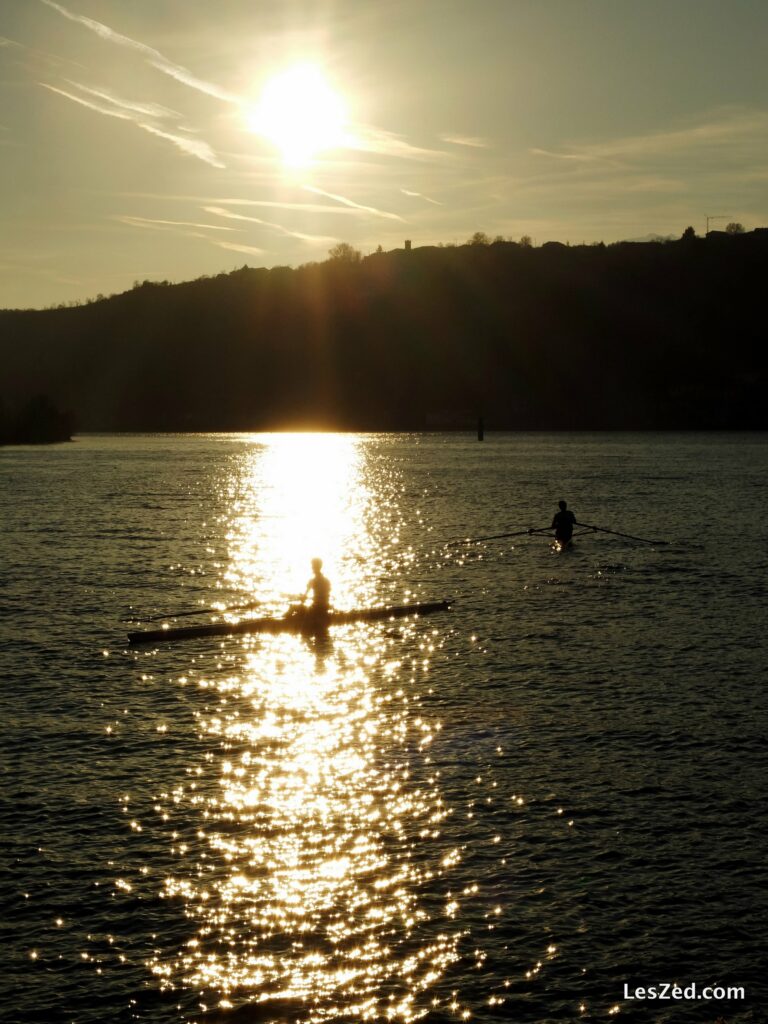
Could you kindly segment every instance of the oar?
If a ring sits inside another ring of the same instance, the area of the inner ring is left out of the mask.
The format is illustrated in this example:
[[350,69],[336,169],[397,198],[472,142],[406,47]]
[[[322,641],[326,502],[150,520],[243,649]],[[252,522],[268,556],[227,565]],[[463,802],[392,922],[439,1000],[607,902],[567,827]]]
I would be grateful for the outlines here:
[[528,535],[539,533],[549,532],[552,527],[529,529],[492,535],[487,535],[473,538],[467,537],[446,542],[445,547],[459,544],[465,544],[498,539]]
[[603,532],[621,537],[655,545],[666,545],[671,542],[664,540],[653,540],[624,533],[617,531],[588,524],[581,522],[576,524],[598,532]]

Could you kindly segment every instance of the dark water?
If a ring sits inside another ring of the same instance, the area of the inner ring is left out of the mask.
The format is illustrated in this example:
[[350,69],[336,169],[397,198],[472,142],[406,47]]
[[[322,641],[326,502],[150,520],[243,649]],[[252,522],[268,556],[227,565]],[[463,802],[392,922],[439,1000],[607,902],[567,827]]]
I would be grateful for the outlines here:
[[[490,435],[482,445],[467,436],[276,436],[83,437],[68,446],[0,451],[2,752],[2,1020],[17,1022],[332,1021],[654,1021],[742,1023],[765,1020],[767,727],[764,647],[768,524],[768,439],[762,435]],[[254,635],[144,649],[125,648],[125,616],[258,601],[261,613],[280,613],[306,582],[312,555],[323,555],[339,608],[452,596],[452,612],[418,621],[348,625],[324,640]],[[560,496],[587,522],[670,543],[662,547],[589,532],[559,555],[539,536],[446,547],[451,539],[548,525]],[[744,998],[637,1000],[625,992],[664,983],[745,988]]]

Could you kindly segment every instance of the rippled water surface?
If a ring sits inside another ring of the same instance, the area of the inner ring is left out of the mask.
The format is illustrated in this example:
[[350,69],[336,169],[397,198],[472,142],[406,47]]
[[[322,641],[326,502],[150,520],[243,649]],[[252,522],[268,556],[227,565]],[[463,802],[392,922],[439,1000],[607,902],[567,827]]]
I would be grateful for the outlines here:
[[[768,527],[768,439],[762,435],[491,435],[481,444],[467,435],[191,435],[187,436],[84,436],[68,446],[0,450],[0,660],[2,727],[2,1017],[9,1022],[152,1022],[520,1021],[763,1022],[765,1010],[767,731],[764,642]],[[255,607],[232,614],[280,615],[305,587],[312,556],[322,555],[339,609],[453,598],[453,610],[430,617],[336,627],[325,638],[254,634],[135,648],[126,646],[127,619],[243,604]],[[555,553],[541,534],[455,545],[454,540],[547,526],[562,496],[587,523],[669,544],[652,544],[585,530],[570,551]],[[666,984],[745,987],[745,998],[638,1000],[635,988]]]

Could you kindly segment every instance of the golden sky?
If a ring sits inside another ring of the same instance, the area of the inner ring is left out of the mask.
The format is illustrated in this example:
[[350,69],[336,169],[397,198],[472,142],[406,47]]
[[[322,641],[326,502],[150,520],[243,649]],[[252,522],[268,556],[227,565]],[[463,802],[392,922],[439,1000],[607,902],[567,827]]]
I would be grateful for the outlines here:
[[361,249],[462,242],[474,232],[576,243],[679,234],[690,223],[703,233],[707,216],[740,221],[748,228],[768,223],[768,71],[762,47],[768,35],[768,4],[755,0],[475,0],[263,0],[155,0],[151,3],[120,0],[5,0],[0,11],[0,205],[0,307],[42,306],[124,291],[137,280],[185,280],[242,266],[297,265],[326,258],[329,247],[343,240]]

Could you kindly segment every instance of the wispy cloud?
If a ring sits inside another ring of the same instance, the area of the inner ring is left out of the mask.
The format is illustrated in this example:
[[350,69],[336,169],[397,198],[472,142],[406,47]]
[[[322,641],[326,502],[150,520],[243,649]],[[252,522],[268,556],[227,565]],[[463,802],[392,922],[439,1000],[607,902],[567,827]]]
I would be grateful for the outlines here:
[[609,168],[590,174],[582,174],[534,177],[524,182],[519,180],[504,198],[509,199],[510,194],[530,201],[535,200],[548,208],[571,209],[574,203],[609,201],[613,202],[630,195],[682,195],[690,189],[685,177],[636,172],[631,170]]
[[115,31],[103,23],[71,11],[54,0],[41,0],[42,3],[61,14],[62,16],[87,28],[104,40],[134,51],[142,55],[151,66],[184,84],[205,94],[229,103],[240,104],[240,98],[219,86],[199,78],[186,68],[171,61],[154,48]]
[[640,236],[643,221],[663,233],[694,216],[693,211],[720,206],[723,196],[738,195],[745,204],[748,194],[753,205],[752,217],[757,216],[754,203],[765,209],[760,197],[758,180],[768,161],[768,110],[721,107],[700,115],[685,126],[568,145],[556,150],[540,148],[531,151],[534,162],[526,174],[492,188],[501,196],[500,204],[519,210],[523,201],[550,215],[562,210],[564,223],[574,224],[574,209],[588,209],[595,233],[601,224],[603,232],[616,234],[623,229],[613,226],[610,211],[612,206],[634,222],[624,229]]
[[[213,200],[201,200],[205,202],[213,202],[222,205],[239,206],[301,211],[307,213],[326,213],[340,215],[363,216],[369,208],[360,206],[343,206],[313,203],[303,203],[272,200],[256,200],[233,198],[217,198]],[[180,199],[194,197],[174,197]]]
[[585,163],[592,163],[606,158],[583,152],[558,152],[534,147],[530,151],[533,156],[541,156],[561,161],[567,161]]
[[143,102],[124,99],[103,87],[96,89],[67,79],[68,84],[83,92],[123,109],[131,113],[135,113],[145,117],[166,118],[181,118],[181,114],[166,107],[152,102]]
[[187,194],[143,192],[123,192],[117,193],[121,198],[140,199],[148,199],[181,202],[187,202],[204,205],[265,208],[295,211],[306,213],[325,213],[337,215],[364,216],[366,210],[335,205],[306,202],[294,202],[275,200],[258,200],[232,197],[206,196]]
[[310,192],[335,201],[345,206],[361,211],[365,212],[377,217],[404,222],[404,218],[396,214],[358,203],[348,198],[335,194],[324,191],[316,187],[306,184],[301,187]]
[[768,133],[768,112],[761,110],[749,110],[733,108],[722,108],[688,126],[671,130],[665,130],[589,143],[574,144],[559,151],[532,149],[532,153],[558,160],[584,163],[597,162],[620,163],[659,158],[671,158],[704,150],[732,151],[735,145],[765,150]]
[[216,155],[212,149],[205,141],[165,131],[146,123],[136,121],[137,126],[154,135],[170,141],[186,154],[194,156],[216,168],[222,169],[226,166]]
[[410,143],[401,136],[394,133],[368,126],[357,126],[347,142],[348,148],[381,155],[421,161],[429,161],[437,159],[446,159],[450,155],[443,151],[416,146]]
[[454,145],[472,148],[484,149],[489,147],[489,143],[485,140],[479,137],[475,137],[456,135],[442,135],[441,141]]
[[114,117],[123,120],[132,121],[133,119],[125,110],[117,109],[113,107],[108,107],[72,93],[46,82],[38,82],[42,87],[52,92],[67,98],[87,108],[104,115]]
[[76,61],[32,47],[0,35],[0,47],[14,51],[19,51],[17,55],[19,64],[34,72],[41,64],[51,67],[69,66],[82,70],[84,66]]
[[111,219],[132,227],[153,230],[167,231],[181,235],[182,237],[198,239],[226,250],[253,256],[262,256],[266,250],[253,245],[210,237],[204,233],[209,231],[224,232],[234,232],[238,229],[226,226],[188,221],[148,218],[129,215],[115,215]]
[[[148,105],[120,99],[105,90],[97,90],[74,83],[70,83],[86,95],[80,95],[45,82],[39,82],[41,86],[100,114],[131,122],[142,130],[171,142],[187,155],[193,156],[216,168],[224,168],[225,164],[219,159],[213,150],[205,141],[166,130],[139,118],[153,115],[166,117],[175,113],[166,108],[152,104]],[[100,102],[88,97],[96,97]]]
[[197,239],[220,248],[255,256],[263,255],[264,250],[254,246],[210,236],[209,232],[236,232],[238,229],[220,225],[179,220],[149,218],[129,215],[114,215],[111,219],[131,227],[135,227],[140,229],[164,231],[186,238]]
[[400,190],[405,196],[420,198],[429,203],[440,206],[444,205],[444,204],[422,193],[401,188]]
[[174,228],[181,227],[230,232],[237,229],[224,226],[197,222],[150,218],[128,215],[115,215],[112,219],[131,226],[162,229],[167,227]]
[[649,227],[661,234],[676,233],[703,210],[724,210],[744,222],[764,220],[765,200],[760,191],[768,160],[768,109],[721,107],[690,117],[689,122],[648,132],[535,148],[515,161],[516,174],[509,174],[498,164],[498,173],[470,183],[471,189],[451,198],[451,208],[460,207],[466,220],[468,213],[494,219],[494,230],[530,233],[540,241],[549,237],[572,240],[644,236]]
[[291,230],[281,225],[254,217],[233,213],[221,207],[213,206],[204,206],[203,211],[225,218],[243,222],[253,223],[271,228],[283,235],[311,243],[328,244],[336,241],[335,237],[331,236],[314,235]]
[[216,243],[219,247],[227,250],[239,252],[249,255],[262,255],[265,250],[252,246],[216,240]]

